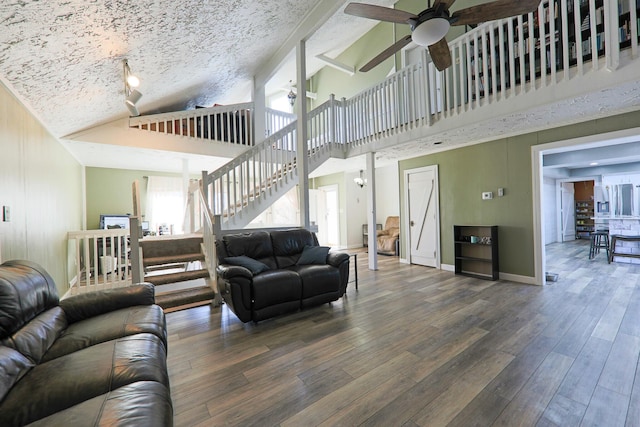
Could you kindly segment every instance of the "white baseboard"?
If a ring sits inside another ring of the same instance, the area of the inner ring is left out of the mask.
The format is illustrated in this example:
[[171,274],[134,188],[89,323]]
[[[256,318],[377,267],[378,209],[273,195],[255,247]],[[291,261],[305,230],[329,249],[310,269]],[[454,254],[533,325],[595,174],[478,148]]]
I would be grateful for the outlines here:
[[403,258],[399,258],[399,262],[403,264],[409,264],[409,261],[407,259]]
[[451,272],[455,272],[455,266],[453,265],[446,264],[442,263],[441,266],[441,270],[443,270]]
[[[512,281],[514,282],[526,284],[536,285],[535,278],[533,277],[513,274],[500,272],[499,275],[499,279],[502,280]],[[455,272],[455,266],[448,264],[441,264],[441,269],[446,271]]]
[[500,272],[499,275],[500,280],[504,280],[516,282],[525,284],[536,285],[536,282],[534,277],[519,275],[507,273]]

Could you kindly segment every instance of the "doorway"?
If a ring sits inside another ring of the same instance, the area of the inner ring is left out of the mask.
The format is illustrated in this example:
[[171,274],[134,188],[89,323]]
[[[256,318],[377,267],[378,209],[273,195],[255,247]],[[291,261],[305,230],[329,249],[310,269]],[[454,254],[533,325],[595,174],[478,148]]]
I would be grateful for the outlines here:
[[410,264],[417,264],[432,267],[440,268],[440,249],[439,238],[440,234],[439,215],[438,172],[438,165],[434,165],[426,167],[408,170],[404,172],[405,196],[406,204],[405,208],[406,218],[405,222],[408,226],[406,237],[405,251],[407,259]]
[[560,190],[561,194],[560,201],[561,229],[561,242],[573,241],[576,237],[575,218],[575,195],[574,184],[569,182],[565,182],[560,184]]
[[[532,283],[539,285],[545,285],[546,260],[545,255],[545,240],[546,214],[543,210],[544,184],[543,159],[546,154],[570,153],[570,157],[574,159],[574,164],[579,158],[585,165],[592,165],[597,158],[586,158],[576,153],[583,152],[590,155],[592,151],[596,151],[600,159],[605,159],[609,165],[623,164],[635,161],[636,147],[640,133],[640,128],[632,128],[623,130],[537,145],[531,147],[532,159],[533,215],[534,259],[534,277]],[[586,173],[581,180],[590,179]],[[573,181],[579,180],[573,177]]]
[[339,238],[340,234],[339,223],[339,194],[338,185],[332,185],[322,186],[318,188],[317,208],[318,234],[319,244],[334,247],[338,247],[340,244]]

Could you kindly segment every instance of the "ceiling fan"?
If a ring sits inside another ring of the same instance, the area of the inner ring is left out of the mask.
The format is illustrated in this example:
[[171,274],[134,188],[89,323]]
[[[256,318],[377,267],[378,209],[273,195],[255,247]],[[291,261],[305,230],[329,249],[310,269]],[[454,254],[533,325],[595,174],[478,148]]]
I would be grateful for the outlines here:
[[451,54],[445,37],[451,25],[473,25],[483,22],[526,14],[535,10],[541,0],[499,0],[462,9],[450,14],[449,9],[456,0],[435,0],[433,5],[416,15],[402,10],[380,6],[361,3],[351,3],[345,8],[344,12],[351,15],[383,21],[410,25],[411,33],[383,51],[362,67],[360,72],[367,72],[401,49],[412,41],[421,46],[428,47],[431,58],[437,69],[441,71],[452,65]]

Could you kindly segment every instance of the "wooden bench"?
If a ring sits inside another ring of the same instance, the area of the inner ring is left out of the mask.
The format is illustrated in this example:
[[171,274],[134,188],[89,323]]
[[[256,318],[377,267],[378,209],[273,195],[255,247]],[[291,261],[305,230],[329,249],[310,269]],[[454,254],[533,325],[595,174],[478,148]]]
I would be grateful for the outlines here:
[[611,244],[609,254],[608,262],[611,263],[615,255],[616,256],[620,257],[639,258],[640,260],[640,254],[624,253],[616,252],[616,242],[621,241],[640,242],[640,236],[631,236],[615,235],[611,235]]

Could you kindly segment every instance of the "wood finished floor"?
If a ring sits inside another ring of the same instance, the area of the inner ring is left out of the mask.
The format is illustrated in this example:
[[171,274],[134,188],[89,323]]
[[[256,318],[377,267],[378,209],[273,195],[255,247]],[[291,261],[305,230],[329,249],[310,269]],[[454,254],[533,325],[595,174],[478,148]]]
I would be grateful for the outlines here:
[[380,257],[379,271],[367,271],[364,253],[359,260],[359,292],[350,284],[345,297],[337,302],[255,324],[243,324],[226,308],[199,307],[167,314],[169,337],[168,360],[176,426],[417,426],[640,426],[640,266],[607,264],[604,253],[588,261],[588,245],[583,241],[547,246],[547,271],[560,274],[558,281],[546,287],[472,279],[429,268],[399,264],[395,257]]

